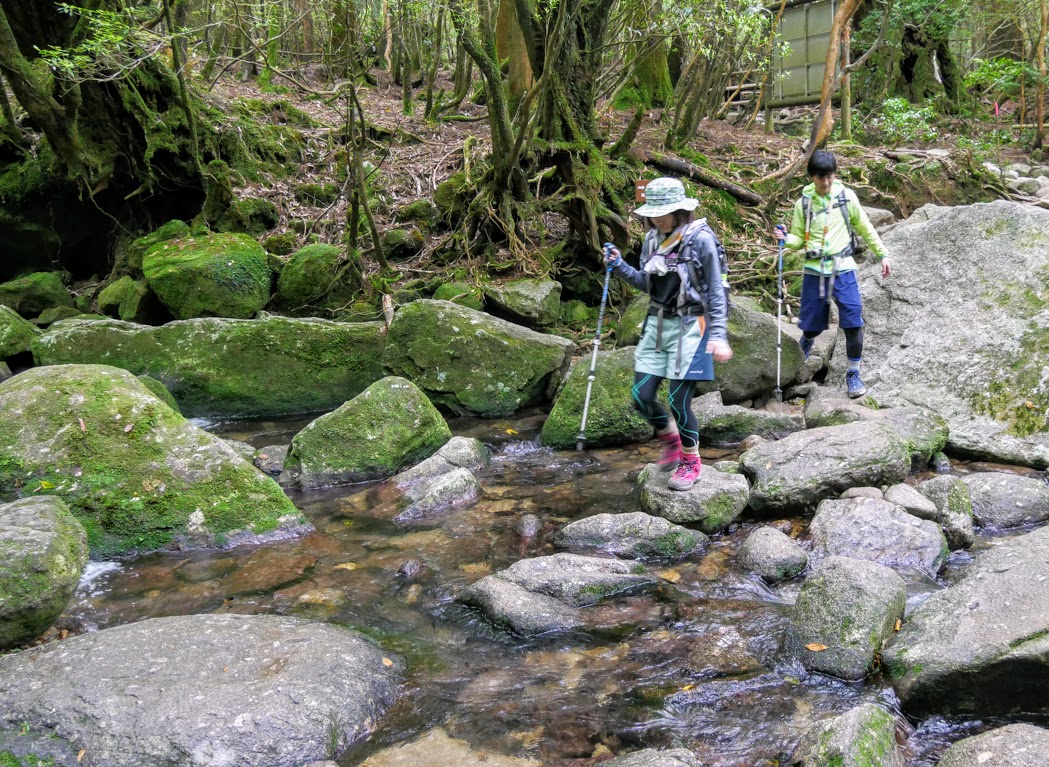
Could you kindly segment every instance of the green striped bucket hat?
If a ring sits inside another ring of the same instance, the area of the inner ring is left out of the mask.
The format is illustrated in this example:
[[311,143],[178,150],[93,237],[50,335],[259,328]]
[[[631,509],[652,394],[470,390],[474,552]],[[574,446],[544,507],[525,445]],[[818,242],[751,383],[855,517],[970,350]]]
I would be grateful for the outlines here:
[[696,199],[687,197],[682,182],[673,178],[664,177],[652,180],[645,188],[645,203],[633,212],[640,217],[652,218],[662,216],[678,210],[694,211],[700,202]]

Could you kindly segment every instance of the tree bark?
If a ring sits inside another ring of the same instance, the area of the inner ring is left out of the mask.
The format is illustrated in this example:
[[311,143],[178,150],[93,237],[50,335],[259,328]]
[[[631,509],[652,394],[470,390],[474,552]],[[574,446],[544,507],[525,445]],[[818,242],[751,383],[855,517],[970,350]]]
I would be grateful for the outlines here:
[[1034,141],[1034,147],[1039,149],[1043,146],[1045,138],[1045,93],[1047,69],[1045,50],[1049,36],[1049,0],[1040,0],[1040,31],[1037,46],[1036,57],[1039,74],[1039,80],[1036,99],[1036,135]]

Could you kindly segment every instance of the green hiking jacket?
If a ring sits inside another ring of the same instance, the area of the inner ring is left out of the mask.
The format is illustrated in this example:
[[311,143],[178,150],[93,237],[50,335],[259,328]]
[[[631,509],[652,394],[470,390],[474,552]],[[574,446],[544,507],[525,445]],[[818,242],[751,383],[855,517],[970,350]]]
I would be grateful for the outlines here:
[[[854,233],[864,240],[878,261],[888,256],[888,252],[859,202],[855,192],[836,179],[833,183],[828,197],[818,197],[815,192],[815,185],[811,183],[802,190],[802,196],[794,206],[791,224],[784,246],[790,250],[802,250],[809,254],[814,251],[821,255],[805,260],[804,272],[812,274],[831,274],[833,267],[832,260],[822,261],[820,256],[828,258],[845,250],[850,246],[849,231],[841,210],[837,205],[840,193],[844,190],[847,209]],[[857,270],[857,264],[850,253],[839,259],[838,272]],[[811,225],[808,243],[805,242],[805,215],[803,198],[808,199],[811,210]],[[828,231],[824,242],[824,226]]]

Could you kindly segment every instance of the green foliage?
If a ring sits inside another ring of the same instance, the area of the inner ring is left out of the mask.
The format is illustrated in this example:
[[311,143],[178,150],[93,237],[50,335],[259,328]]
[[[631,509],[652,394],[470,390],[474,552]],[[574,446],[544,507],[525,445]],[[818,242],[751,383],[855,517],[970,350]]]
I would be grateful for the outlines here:
[[1017,96],[1020,91],[1022,82],[1032,83],[1038,79],[1037,71],[1019,61],[1001,57],[993,59],[974,59],[975,68],[965,76],[963,82],[966,88],[980,91],[999,101]]
[[144,29],[132,10],[122,5],[120,11],[85,8],[67,3],[58,3],[57,8],[60,12],[78,19],[79,42],[70,47],[48,46],[36,49],[40,57],[57,78],[74,81],[125,74],[137,66],[140,60],[156,53],[167,43],[164,39]]
[[863,130],[865,137],[872,142],[889,144],[895,146],[916,141],[932,141],[938,136],[937,132],[930,122],[935,114],[931,106],[920,107],[912,104],[906,99],[897,97],[886,100],[877,114]]

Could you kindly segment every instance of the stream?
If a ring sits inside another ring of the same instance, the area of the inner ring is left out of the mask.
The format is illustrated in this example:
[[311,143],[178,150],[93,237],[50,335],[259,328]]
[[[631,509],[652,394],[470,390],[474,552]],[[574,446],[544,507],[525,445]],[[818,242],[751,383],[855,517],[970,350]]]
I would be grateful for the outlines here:
[[[735,565],[735,552],[752,530],[767,522],[746,521],[715,537],[702,553],[680,561],[647,563],[664,584],[656,594],[615,599],[595,607],[596,627],[585,634],[523,639],[497,629],[453,599],[464,587],[523,558],[555,553],[551,537],[566,522],[596,513],[639,511],[634,485],[639,470],[659,454],[655,444],[577,452],[551,451],[536,442],[545,414],[531,410],[511,420],[451,419],[453,434],[481,439],[492,451],[491,467],[476,474],[485,495],[475,506],[407,523],[395,522],[397,492],[380,482],[289,495],[317,529],[305,538],[222,551],[160,552],[121,562],[91,563],[62,622],[76,631],[100,629],[151,617],[205,613],[289,614],[356,628],[408,660],[406,691],[373,736],[344,754],[339,764],[350,767],[375,751],[439,726],[480,750],[553,762],[652,747],[686,747],[711,767],[768,767],[784,765],[802,733],[815,722],[871,700],[898,711],[893,690],[876,675],[865,683],[845,683],[808,672],[778,654],[778,645],[801,580],[771,587]],[[908,767],[932,767],[947,744],[996,723],[932,719],[899,727]],[[260,447],[286,443],[311,417],[277,421],[194,421],[214,434]],[[998,540],[983,536],[970,552],[955,552],[940,582],[917,576],[908,579],[909,610],[953,578],[976,551]],[[524,514],[533,514],[542,522],[539,533],[528,539],[516,530]],[[808,517],[771,522],[794,536],[805,533]],[[724,450],[703,450],[707,462],[736,456]]]

